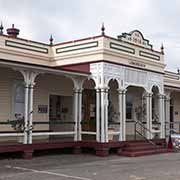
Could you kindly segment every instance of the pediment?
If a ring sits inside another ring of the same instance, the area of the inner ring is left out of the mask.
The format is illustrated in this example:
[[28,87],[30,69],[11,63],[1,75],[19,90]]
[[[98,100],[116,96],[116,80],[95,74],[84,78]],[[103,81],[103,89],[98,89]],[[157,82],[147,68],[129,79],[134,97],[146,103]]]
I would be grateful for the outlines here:
[[149,42],[149,40],[145,39],[142,33],[138,30],[133,30],[135,31],[131,31],[130,33],[122,33],[119,37],[118,35],[118,39],[126,42],[141,46],[147,48],[152,49],[152,46]]

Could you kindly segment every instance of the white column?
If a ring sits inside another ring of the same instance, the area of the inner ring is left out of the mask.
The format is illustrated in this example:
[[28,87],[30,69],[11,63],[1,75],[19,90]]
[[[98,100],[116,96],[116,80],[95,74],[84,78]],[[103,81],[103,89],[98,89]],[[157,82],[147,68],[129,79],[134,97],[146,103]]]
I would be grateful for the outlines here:
[[81,131],[82,133],[82,127],[81,123],[82,119],[82,89],[79,89],[78,94],[78,141],[81,141],[82,140],[82,136]]
[[109,103],[108,94],[108,89],[105,89],[105,142],[108,142],[108,107]]
[[108,142],[108,89],[106,88],[102,88],[100,89],[101,109],[101,141],[102,143],[107,142]]
[[160,129],[160,138],[165,138],[165,119],[164,106],[165,108],[164,103],[164,95],[160,94],[159,94],[158,98],[159,96],[159,120],[161,124]]
[[152,139],[152,132],[151,134],[152,130],[152,94],[150,93],[146,93],[146,97],[145,95],[146,99],[146,120],[147,124],[146,126],[149,131],[146,132],[146,135],[147,139]]
[[29,96],[29,86],[26,82],[25,85],[25,102],[24,117],[24,139],[23,143],[26,144],[28,143],[28,110],[29,100],[28,102]]
[[104,90],[102,89],[100,89],[100,93],[101,99],[100,97],[101,103],[100,107],[101,105],[101,141],[102,143],[105,142],[105,133],[104,135],[105,131],[104,126],[104,120],[105,122],[104,118],[105,114],[104,116]]
[[[149,128],[152,133],[152,93],[149,93]],[[153,137],[153,135],[151,132],[150,134],[150,139],[154,138]]]
[[165,122],[166,124],[167,122],[167,127],[165,123],[166,129],[167,128],[168,128],[165,133],[166,133],[167,136],[169,136],[170,132],[170,126],[171,128],[170,121],[170,95],[166,95],[165,100]]
[[126,90],[119,89],[118,91],[119,93],[118,100],[119,98],[119,119],[120,125],[119,130],[120,132],[119,137],[119,141],[125,141],[126,137]]
[[166,95],[165,100],[166,113],[165,118],[167,123],[168,122],[169,124],[170,120],[170,98],[171,97],[167,96]]
[[24,122],[24,144],[31,144],[32,142],[32,129],[33,111],[33,91],[34,83],[35,79],[39,73],[40,72],[36,72],[25,70],[20,70],[24,78],[25,86],[25,105]]
[[34,85],[35,85],[33,82],[31,85],[30,83],[29,90],[29,112],[28,113],[29,117],[29,121],[28,125],[29,127],[29,133],[28,144],[32,144],[32,136],[33,122],[32,123],[33,119],[33,99]]
[[77,141],[78,139],[78,90],[76,89],[74,89],[74,119],[75,123],[74,128],[74,134],[75,132],[74,137],[74,141]]
[[100,142],[100,91],[97,87],[96,92],[96,141],[99,142]]
[[122,115],[123,129],[122,128],[123,132],[123,135],[122,140],[125,141],[126,139],[126,90],[123,91],[122,104]]

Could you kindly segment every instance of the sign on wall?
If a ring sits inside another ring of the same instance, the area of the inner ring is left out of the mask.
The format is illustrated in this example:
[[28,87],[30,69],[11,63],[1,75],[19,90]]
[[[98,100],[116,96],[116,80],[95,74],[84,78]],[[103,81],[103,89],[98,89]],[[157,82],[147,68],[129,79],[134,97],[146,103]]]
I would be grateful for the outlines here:
[[48,113],[48,106],[46,105],[38,105],[38,113]]

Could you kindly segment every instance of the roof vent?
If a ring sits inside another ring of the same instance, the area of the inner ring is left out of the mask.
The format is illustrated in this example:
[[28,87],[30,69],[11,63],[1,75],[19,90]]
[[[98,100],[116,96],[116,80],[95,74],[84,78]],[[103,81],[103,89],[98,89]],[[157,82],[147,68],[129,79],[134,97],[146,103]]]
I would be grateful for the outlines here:
[[12,37],[15,38],[19,35],[20,30],[14,27],[14,24],[12,24],[12,28],[8,28],[7,30],[7,34]]

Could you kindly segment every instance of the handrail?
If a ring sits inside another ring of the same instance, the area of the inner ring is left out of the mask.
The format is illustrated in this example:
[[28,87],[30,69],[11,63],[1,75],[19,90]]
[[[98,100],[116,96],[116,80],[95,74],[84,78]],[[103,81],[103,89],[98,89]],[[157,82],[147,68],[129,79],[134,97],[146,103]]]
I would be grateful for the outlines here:
[[33,125],[40,124],[75,124],[75,122],[73,121],[64,121],[58,120],[55,120],[51,121],[35,121],[34,120]]
[[142,123],[139,121],[135,121],[135,124],[139,124],[142,128],[143,126],[143,130],[144,129],[151,133],[152,135],[153,133],[149,130],[151,129],[146,128],[143,123]]
[[136,125],[138,124],[145,130],[151,133],[152,134],[153,134],[149,129],[144,126],[144,124],[138,121],[135,121],[135,141],[136,139],[136,133],[137,133],[147,141],[151,144],[157,149],[158,145],[157,147],[156,143],[153,142],[153,141],[149,139],[140,132],[138,131],[136,127],[138,127]]
[[[40,121],[42,120],[36,121],[34,119],[33,124],[33,125],[40,124],[75,124],[75,122],[73,121],[64,121],[60,120],[46,121]],[[22,123],[22,121],[14,120],[9,120],[5,121],[1,121],[0,124],[1,125],[12,125],[13,124],[14,125]]]

